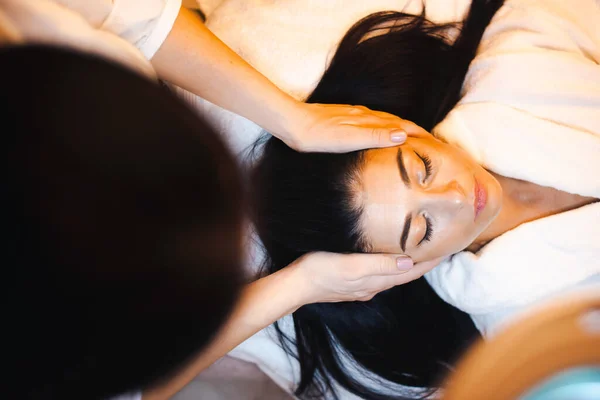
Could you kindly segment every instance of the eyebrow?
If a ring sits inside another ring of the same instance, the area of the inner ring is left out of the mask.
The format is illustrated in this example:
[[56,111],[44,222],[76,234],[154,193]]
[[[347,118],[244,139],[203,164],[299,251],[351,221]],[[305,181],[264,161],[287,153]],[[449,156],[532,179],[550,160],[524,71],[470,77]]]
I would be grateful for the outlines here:
[[407,188],[411,188],[411,184],[407,171],[403,158],[401,147],[398,147],[398,149],[396,159],[400,173],[402,180],[406,186]]
[[[404,162],[401,147],[398,147],[397,155],[396,158],[402,181],[403,181],[407,188],[411,188],[411,183]],[[409,212],[405,218],[403,230],[401,235],[400,244],[402,251],[405,252],[406,250],[406,244],[409,234],[412,220],[412,216]]]
[[400,245],[403,252],[407,251],[406,250],[406,244],[408,237],[412,220],[412,214],[408,213],[405,218],[403,231],[402,232],[400,241]]

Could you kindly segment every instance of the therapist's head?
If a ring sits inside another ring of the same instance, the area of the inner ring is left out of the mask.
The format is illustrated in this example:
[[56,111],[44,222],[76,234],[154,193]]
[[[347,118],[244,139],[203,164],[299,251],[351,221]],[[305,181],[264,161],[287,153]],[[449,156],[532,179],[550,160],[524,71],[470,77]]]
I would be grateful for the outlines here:
[[229,313],[242,283],[241,254],[242,192],[235,161],[214,132],[181,103],[153,83],[101,60],[57,50],[40,48],[18,48],[0,50],[0,64],[6,77],[0,96],[0,108],[3,138],[4,178],[2,182],[3,275],[2,280],[2,357],[10,366],[10,375],[2,377],[11,385],[6,398],[61,399],[101,398],[144,388],[171,373],[205,346]]

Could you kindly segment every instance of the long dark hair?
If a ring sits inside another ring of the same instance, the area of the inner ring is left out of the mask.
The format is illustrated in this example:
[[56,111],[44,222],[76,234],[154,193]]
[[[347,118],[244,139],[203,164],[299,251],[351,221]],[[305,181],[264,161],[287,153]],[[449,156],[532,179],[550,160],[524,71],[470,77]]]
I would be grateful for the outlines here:
[[[389,395],[393,385],[382,391],[381,378],[401,385],[424,388],[435,388],[458,356],[478,333],[469,317],[441,300],[423,279],[385,291],[367,302],[326,303],[305,305],[294,313],[295,340],[288,337],[278,328],[283,347],[301,363],[301,379],[295,395],[306,397],[335,397],[334,381],[350,392],[367,399],[405,399],[401,394]],[[330,65],[307,102],[356,104],[391,113],[413,121],[430,131],[459,101],[462,83],[486,27],[503,2],[499,0],[473,0],[467,19],[461,24],[434,25],[424,17],[395,12],[375,13],[356,23],[344,37]],[[264,146],[263,154],[254,171],[256,228],[268,255],[267,272],[277,271],[308,252],[323,251],[345,253],[370,251],[358,227],[362,210],[352,202],[352,190],[363,162],[363,152],[344,154],[297,153],[277,139],[271,137]],[[348,360],[370,372],[379,384],[369,384],[369,378],[360,378],[347,365]],[[461,32],[453,43],[446,38],[453,28]],[[383,34],[377,35],[379,29],[390,29]]]

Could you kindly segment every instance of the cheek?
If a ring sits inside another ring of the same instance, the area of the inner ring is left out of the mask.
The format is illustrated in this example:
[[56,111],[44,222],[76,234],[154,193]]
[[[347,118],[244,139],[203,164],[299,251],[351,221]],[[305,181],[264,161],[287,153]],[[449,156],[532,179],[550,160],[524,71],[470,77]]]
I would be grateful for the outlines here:
[[442,142],[436,140],[436,141],[430,143],[429,149],[425,148],[424,151],[432,152],[432,155],[437,162],[441,172],[450,176],[452,176],[458,173],[463,173],[467,170],[471,170],[478,166],[475,160],[465,151],[458,147]]
[[444,151],[438,158],[438,172],[444,181],[448,181],[456,179],[460,179],[466,175],[471,175],[472,165],[468,161],[453,149],[450,151]]
[[446,257],[456,253],[457,252],[455,244],[441,240],[439,246],[438,244],[425,247],[417,249],[407,252],[414,262],[420,262],[429,261],[441,257]]

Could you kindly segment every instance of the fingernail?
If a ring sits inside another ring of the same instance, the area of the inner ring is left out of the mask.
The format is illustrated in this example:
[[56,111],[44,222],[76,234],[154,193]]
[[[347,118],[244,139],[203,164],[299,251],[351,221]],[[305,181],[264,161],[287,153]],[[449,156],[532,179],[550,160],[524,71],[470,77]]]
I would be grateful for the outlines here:
[[407,137],[406,131],[402,130],[395,130],[390,133],[390,140],[395,143],[404,143]]
[[399,270],[403,271],[407,271],[411,269],[413,267],[413,263],[411,258],[407,257],[399,257],[396,259],[396,263]]

